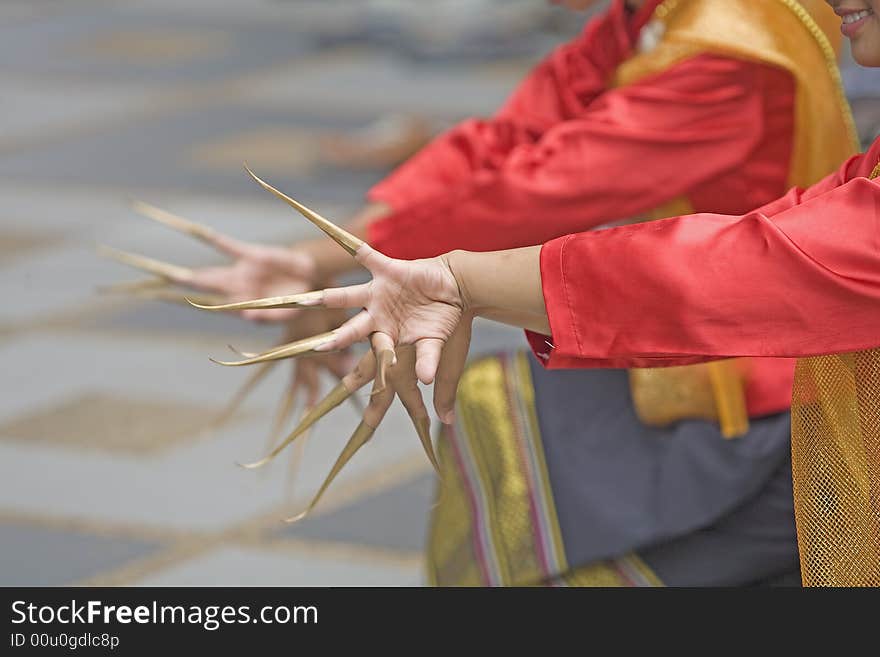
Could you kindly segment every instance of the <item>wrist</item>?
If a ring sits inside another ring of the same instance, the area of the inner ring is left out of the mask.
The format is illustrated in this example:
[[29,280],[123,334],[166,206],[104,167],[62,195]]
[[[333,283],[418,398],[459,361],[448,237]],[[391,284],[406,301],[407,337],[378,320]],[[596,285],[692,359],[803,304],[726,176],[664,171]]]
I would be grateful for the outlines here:
[[542,331],[548,330],[540,273],[540,246],[493,252],[472,252],[460,250],[450,252],[441,256],[456,282],[459,297],[463,312],[473,316],[477,315],[523,328]]
[[472,288],[470,276],[472,268],[471,256],[476,254],[462,250],[455,250],[439,256],[446,265],[455,281],[458,291],[459,299],[463,313],[475,314],[476,310],[472,294]]

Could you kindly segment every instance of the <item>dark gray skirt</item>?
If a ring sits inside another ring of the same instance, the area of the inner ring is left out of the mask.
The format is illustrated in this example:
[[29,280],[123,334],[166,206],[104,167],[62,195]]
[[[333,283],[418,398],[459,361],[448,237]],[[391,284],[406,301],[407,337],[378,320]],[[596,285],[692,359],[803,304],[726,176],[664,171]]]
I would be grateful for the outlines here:
[[715,423],[685,420],[667,428],[647,427],[634,415],[626,370],[546,370],[523,352],[484,358],[470,365],[460,386],[455,425],[443,433],[439,442],[443,485],[432,518],[428,556],[430,577],[435,583],[464,585],[555,584],[584,585],[744,585],[778,577],[799,568],[793,515],[790,460],[790,419],[787,413],[752,420],[749,433],[734,439],[723,439]]

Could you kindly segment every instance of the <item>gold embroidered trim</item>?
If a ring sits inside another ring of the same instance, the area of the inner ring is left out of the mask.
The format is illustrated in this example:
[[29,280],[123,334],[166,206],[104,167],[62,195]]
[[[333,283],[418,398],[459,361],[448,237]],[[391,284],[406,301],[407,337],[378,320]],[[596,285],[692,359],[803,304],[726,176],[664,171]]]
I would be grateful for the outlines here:
[[[519,585],[544,581],[548,574],[538,556],[546,551],[537,542],[543,534],[532,514],[532,485],[539,489],[544,499],[544,508],[537,510],[548,526],[552,554],[550,568],[563,570],[565,566],[564,548],[550,488],[534,408],[534,393],[526,354],[519,353],[509,361],[494,357],[479,359],[467,367],[459,385],[456,417],[455,436],[443,435],[438,446],[441,474],[444,480],[443,494],[432,516],[428,550],[430,580],[440,585]],[[531,448],[538,472],[531,472],[526,461]],[[456,449],[464,463],[459,466]]]

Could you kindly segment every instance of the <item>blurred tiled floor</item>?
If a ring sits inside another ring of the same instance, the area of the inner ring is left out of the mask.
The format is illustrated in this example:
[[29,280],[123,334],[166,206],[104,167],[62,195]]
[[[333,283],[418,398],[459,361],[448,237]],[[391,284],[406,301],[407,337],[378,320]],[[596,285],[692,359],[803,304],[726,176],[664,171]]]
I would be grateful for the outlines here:
[[[11,0],[0,4],[0,82],[4,89],[0,126],[0,577],[0,585],[120,584],[169,585],[417,585],[423,582],[421,553],[435,481],[405,415],[398,407],[326,495],[314,516],[292,527],[281,520],[300,510],[316,490],[358,417],[345,405],[315,429],[294,483],[281,459],[263,471],[245,471],[234,464],[261,455],[287,372],[278,371],[262,384],[232,421],[213,431],[210,425],[247,373],[213,366],[207,356],[225,354],[228,341],[248,349],[276,341],[276,329],[169,305],[96,294],[97,285],[138,278],[137,273],[96,257],[93,246],[103,242],[181,263],[209,263],[216,257],[204,247],[134,215],[129,199],[144,199],[246,239],[288,241],[313,234],[311,228],[255,187],[240,170],[242,160],[330,216],[345,217],[383,172],[320,167],[299,146],[317,131],[357,129],[390,111],[417,112],[439,128],[467,115],[492,111],[549,37],[536,28],[530,42],[497,35],[488,51],[463,54],[440,40],[429,44],[408,32],[411,16],[389,31],[374,7],[384,3],[103,1]],[[520,342],[519,333],[488,326],[475,338],[480,349]]]
[[[130,198],[147,200],[246,239],[288,241],[313,234],[311,228],[255,187],[240,171],[241,159],[328,216],[345,217],[382,172],[322,167],[301,147],[314,132],[363,127],[389,111],[418,113],[439,129],[464,116],[492,112],[539,53],[578,28],[582,19],[545,8],[541,0],[472,0],[478,11],[464,19],[461,0],[421,3],[296,1],[178,0],[5,0],[0,10],[0,292],[0,585],[123,584],[165,585],[417,585],[423,582],[421,557],[434,480],[404,413],[396,406],[374,439],[332,486],[313,517],[294,527],[280,522],[308,502],[358,418],[346,405],[316,428],[293,486],[282,461],[262,471],[244,471],[234,464],[261,455],[285,374],[280,371],[264,382],[233,421],[212,432],[210,424],[247,374],[211,365],[207,356],[225,354],[228,341],[246,349],[274,342],[276,330],[178,307],[95,294],[96,285],[137,278],[137,274],[94,256],[99,241],[181,263],[209,263],[215,257],[204,247],[133,215]],[[877,76],[855,71],[848,75],[865,139],[876,134],[880,121]],[[522,344],[520,333],[485,324],[474,335],[475,352]]]

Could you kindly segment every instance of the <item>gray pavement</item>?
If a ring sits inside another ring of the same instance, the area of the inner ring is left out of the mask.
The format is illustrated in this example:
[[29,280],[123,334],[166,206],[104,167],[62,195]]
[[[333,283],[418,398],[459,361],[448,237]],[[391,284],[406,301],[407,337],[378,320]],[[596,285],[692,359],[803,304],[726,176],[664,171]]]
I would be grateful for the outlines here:
[[[214,366],[207,357],[225,354],[228,341],[246,349],[269,345],[278,338],[276,329],[165,304],[96,294],[95,286],[139,277],[137,273],[95,256],[94,245],[106,243],[180,263],[207,264],[216,258],[208,249],[134,215],[128,201],[140,198],[247,239],[278,242],[314,235],[313,229],[255,186],[240,170],[242,160],[331,217],[344,217],[358,206],[364,191],[386,172],[331,168],[315,162],[308,141],[316,133],[359,129],[390,111],[417,113],[438,129],[465,116],[491,112],[553,36],[546,12],[529,9],[518,24],[510,7],[484,49],[459,50],[453,40],[417,38],[428,22],[386,3],[147,1],[20,2],[0,2],[0,83],[4,87],[0,134],[0,438],[0,585],[126,584],[151,585],[420,585],[423,581],[421,552],[435,481],[404,413],[396,406],[374,439],[340,476],[312,517],[294,527],[281,522],[309,501],[358,419],[353,409],[345,405],[315,429],[294,480],[287,459],[255,473],[234,465],[261,455],[286,375],[279,370],[261,385],[231,422],[213,431],[209,426],[247,374]],[[520,333],[487,326],[476,337],[483,350],[521,342]],[[443,12],[429,17],[442,30]],[[462,23],[447,11],[449,26]]]
[[[400,2],[105,0],[5,0],[0,6],[0,300],[0,585],[126,584],[147,585],[416,585],[423,583],[421,554],[435,479],[399,406],[329,491],[313,517],[293,527],[280,522],[308,502],[358,418],[346,405],[316,428],[294,480],[284,458],[262,472],[244,471],[234,464],[261,454],[286,374],[278,370],[257,390],[231,422],[213,431],[209,425],[247,374],[211,365],[207,356],[225,354],[228,341],[242,348],[264,347],[277,339],[276,329],[163,304],[95,294],[96,286],[139,276],[94,255],[99,241],[181,263],[210,263],[216,257],[205,248],[135,216],[128,200],[140,198],[246,239],[278,242],[314,235],[313,229],[252,184],[240,170],[242,160],[328,216],[343,218],[357,207],[365,190],[385,171],[328,167],[314,159],[313,136],[324,131],[357,130],[391,111],[419,114],[438,130],[465,116],[491,113],[539,54],[578,29],[583,19],[546,8],[540,0]],[[880,125],[876,75],[848,74],[864,137],[873,137]],[[524,344],[519,332],[481,323],[474,337],[475,352]]]

